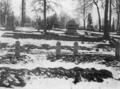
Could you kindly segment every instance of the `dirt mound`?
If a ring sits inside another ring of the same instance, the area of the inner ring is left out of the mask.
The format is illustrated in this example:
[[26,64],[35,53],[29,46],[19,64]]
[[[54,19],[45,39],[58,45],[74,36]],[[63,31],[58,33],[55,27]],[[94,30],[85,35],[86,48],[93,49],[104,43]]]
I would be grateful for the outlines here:
[[58,58],[56,58],[56,55],[52,54],[48,55],[48,58],[46,58],[52,62],[56,61],[57,60],[61,60],[65,62],[71,62],[76,64],[83,63],[87,63],[96,62],[100,64],[104,64],[103,65],[116,67],[118,63],[115,58],[114,56],[110,55],[106,55],[102,54],[104,55],[100,54],[101,55],[97,54],[81,54],[76,56],[72,55],[66,55],[64,54],[62,55]]
[[24,87],[26,84],[22,76],[14,72],[17,72],[13,70],[8,68],[0,68],[0,86],[3,87],[10,88],[14,86],[20,87]]
[[81,81],[85,81],[84,80],[88,82],[94,81],[95,82],[103,82],[105,78],[106,79],[109,78],[113,78],[113,76],[111,72],[107,70],[101,69],[103,70],[96,70],[95,68],[87,69],[89,68],[85,69],[84,69],[77,67],[70,69],[64,69],[63,67],[55,68],[42,68],[38,67],[32,70],[22,69],[16,69],[4,68],[0,68],[0,87],[9,87],[11,88],[12,86],[23,87],[26,85],[26,79],[28,79],[29,80],[31,75],[44,77],[51,78],[64,78],[69,79],[67,78],[72,78],[74,79],[73,83],[75,84]]

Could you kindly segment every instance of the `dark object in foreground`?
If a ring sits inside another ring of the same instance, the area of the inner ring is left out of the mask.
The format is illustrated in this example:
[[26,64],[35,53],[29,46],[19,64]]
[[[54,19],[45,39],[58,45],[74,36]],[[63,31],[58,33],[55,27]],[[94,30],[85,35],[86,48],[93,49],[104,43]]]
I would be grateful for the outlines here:
[[[103,82],[103,79],[112,78],[113,78],[113,76],[111,72],[107,70],[102,70],[104,69],[100,70],[96,70],[95,68],[90,68],[92,69],[85,69],[77,72],[77,71],[76,72],[78,73],[75,75],[75,79],[73,83],[76,84],[80,81],[82,81],[82,79],[83,79],[89,82],[92,81],[99,82]],[[75,68],[74,69],[74,70],[78,70],[80,69],[77,67]]]
[[5,71],[1,72],[0,75],[0,87],[12,88],[12,86],[23,87],[27,84],[25,82],[20,75],[16,73],[14,74],[10,74],[9,71],[8,73],[6,69]]
[[73,82],[75,84],[76,84],[81,81],[81,78],[79,73],[77,73],[75,74],[75,78]]
[[[70,69],[64,69],[63,67],[53,68],[42,68],[38,67],[34,69],[30,70],[26,69],[13,69],[2,67],[4,68],[0,68],[0,87],[6,87],[11,88],[13,86],[20,87],[24,87],[26,84],[25,80],[24,81],[24,76],[27,80],[29,77],[30,80],[29,74],[30,75],[39,76],[46,76],[48,78],[72,78],[76,79],[72,82],[75,84],[79,83],[78,82],[86,80],[86,81],[91,82],[91,81],[98,82],[103,82],[103,79],[112,78],[113,78],[113,76],[111,72],[107,70],[101,69],[103,70],[96,70],[95,68],[87,69],[89,68],[85,69],[77,67]],[[27,77],[25,77],[26,76],[28,76],[28,78]]]

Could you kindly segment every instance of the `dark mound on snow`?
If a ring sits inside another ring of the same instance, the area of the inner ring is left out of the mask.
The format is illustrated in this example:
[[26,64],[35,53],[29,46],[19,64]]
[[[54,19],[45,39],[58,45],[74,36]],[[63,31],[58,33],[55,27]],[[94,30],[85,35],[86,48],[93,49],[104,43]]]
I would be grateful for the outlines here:
[[13,69],[7,68],[3,67],[5,68],[0,68],[0,87],[6,87],[11,88],[12,86],[23,87],[26,85],[25,79],[30,79],[29,75],[30,77],[30,75],[39,76],[46,76],[48,78],[64,78],[69,79],[67,78],[72,78],[74,79],[73,83],[75,83],[75,84],[81,81],[83,80],[81,79],[83,79],[89,82],[92,81],[99,82],[103,82],[103,79],[109,78],[113,78],[113,76],[111,72],[107,70],[101,69],[103,70],[97,70],[94,68],[88,69],[84,69],[77,67],[70,69],[65,69],[61,67],[57,68],[40,68],[38,67],[32,70],[22,69]]
[[[16,71],[18,70],[14,70],[9,68],[0,68],[0,87],[2,87],[11,88],[12,86],[23,87],[26,85],[25,80],[24,82],[23,76],[19,74],[20,73]],[[21,72],[23,72],[22,70]]]
[[74,83],[76,83],[80,81],[82,81],[82,79],[83,79],[89,82],[92,81],[99,82],[103,82],[103,79],[112,78],[113,78],[113,76],[111,72],[107,70],[101,69],[103,70],[96,70],[95,68],[87,69],[89,68],[85,69],[84,69],[77,67],[70,69],[65,69],[61,67],[57,68],[50,68],[46,69],[42,68],[42,69],[38,67],[39,68],[37,68],[33,70],[34,74],[41,75],[45,75],[50,78],[55,78],[53,77],[61,78],[65,77],[66,79],[70,78],[74,78],[75,79]]
[[111,66],[116,67],[118,63],[115,58],[115,56],[110,55],[106,55],[102,54],[104,55],[100,54],[81,54],[76,56],[72,55],[65,55],[65,52],[64,54],[60,56],[57,58],[56,59],[56,55],[52,54],[49,54],[47,60],[51,60],[49,61],[53,62],[57,60],[60,60],[66,62],[70,62],[78,64],[81,63],[87,63],[96,62],[100,64],[103,64],[107,66]]
[[[39,35],[40,34],[35,34],[21,33],[6,33],[3,35],[2,36],[2,37],[6,37],[17,38],[15,39],[19,38],[24,39],[29,39],[27,38],[32,39],[40,39],[53,40],[58,40],[71,41],[84,41],[82,40],[86,41],[97,42],[99,42],[103,40],[103,37],[92,37],[92,38],[88,36],[89,37],[79,35],[79,36],[74,37],[65,35],[60,35],[56,33],[48,32],[47,34],[43,34]],[[12,34],[14,35],[9,35]]]

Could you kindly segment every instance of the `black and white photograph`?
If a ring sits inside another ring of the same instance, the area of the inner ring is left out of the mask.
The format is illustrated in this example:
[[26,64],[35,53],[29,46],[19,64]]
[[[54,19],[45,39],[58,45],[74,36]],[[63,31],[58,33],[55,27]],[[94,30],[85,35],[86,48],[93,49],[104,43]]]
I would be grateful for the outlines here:
[[120,89],[120,0],[0,0],[0,89]]

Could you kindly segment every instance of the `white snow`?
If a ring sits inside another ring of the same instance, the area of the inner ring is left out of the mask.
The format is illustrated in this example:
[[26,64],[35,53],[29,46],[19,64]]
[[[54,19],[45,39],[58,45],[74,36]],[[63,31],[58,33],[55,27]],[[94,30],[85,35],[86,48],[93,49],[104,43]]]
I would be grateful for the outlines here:
[[[63,46],[73,46],[75,41],[61,41],[57,40],[59,41],[55,40],[49,40],[39,39],[41,40],[35,39],[18,39],[20,41],[21,45],[21,46],[25,44],[33,44],[37,46],[40,46],[42,44],[47,44],[51,46],[56,46],[56,44],[58,41],[61,42],[62,47]],[[14,43],[18,40],[16,39],[10,38],[0,38],[1,42],[4,43],[8,43],[10,45],[16,44]],[[92,43],[88,45],[89,44],[85,44],[89,42],[85,42],[83,45],[81,42],[78,42],[79,46],[92,47],[96,45],[97,44]]]
[[[73,82],[73,79],[67,79],[69,80],[64,79],[52,78],[53,79],[48,78],[44,78],[32,77],[34,78],[29,81],[28,82],[26,86],[22,88],[17,88],[19,87],[12,88],[15,89],[119,89],[120,82],[116,81],[117,80],[110,79],[104,80],[104,81],[103,83],[89,82],[79,82],[79,83],[75,85],[71,82]],[[0,89],[4,89],[6,88],[2,88]]]
[[[118,69],[113,67],[108,67],[104,65],[99,64],[95,62],[91,63],[81,63],[77,64],[70,62],[63,62],[62,60],[54,61],[56,62],[51,62],[48,60],[47,59],[46,54],[47,52],[51,52],[55,53],[55,49],[47,50],[42,49],[42,50],[39,51],[39,49],[33,49],[32,51],[31,49],[31,54],[23,53],[20,54],[25,54],[29,56],[25,59],[23,59],[29,63],[24,64],[23,62],[18,63],[17,65],[15,64],[0,64],[0,67],[8,67],[14,69],[31,69],[29,70],[36,68],[36,67],[51,68],[64,67],[62,68],[68,69],[76,67],[85,68],[95,68],[99,70],[102,69],[106,69],[112,72],[115,79],[116,77],[116,79],[120,78],[120,69],[116,70]],[[103,83],[89,82],[80,82],[76,85],[75,85],[72,83],[73,79],[67,79],[69,80],[64,79],[52,78],[40,78],[33,76],[33,78],[29,81],[27,81],[27,85],[26,86],[22,88],[19,87],[11,88],[14,89],[49,89],[47,88],[52,89],[119,89],[120,82],[113,79],[105,79]],[[39,46],[42,44],[47,44],[51,46],[56,46],[56,43],[60,40],[55,40],[33,39],[18,39],[20,41],[21,46],[25,44],[32,44],[38,46]],[[13,45],[18,40],[16,39],[10,38],[5,38],[1,37],[6,31],[0,31],[0,41],[3,43],[8,43],[9,45]],[[99,54],[106,54],[115,55],[115,51],[106,52],[101,49],[100,50],[99,52],[96,52],[95,49],[91,51],[85,50],[79,50],[79,52]],[[89,48],[93,48],[94,47],[98,44],[100,44],[104,42],[91,42],[93,43],[84,42],[84,44],[83,45],[80,41],[78,42],[79,46],[84,46]],[[62,46],[73,46],[75,41],[60,41]],[[26,28],[22,29],[23,28],[17,28],[17,30],[21,31],[25,31],[29,32],[30,30],[32,31],[36,31],[36,30],[29,28],[31,29]],[[8,49],[3,49],[1,50],[0,51],[0,56],[8,53]],[[68,50],[62,50],[62,52],[72,53],[72,51]],[[57,32],[62,34],[62,31]],[[1,87],[0,87],[0,89],[6,89]],[[37,34],[36,32],[33,34]],[[108,44],[109,43],[104,43],[106,44]],[[11,33],[10,30],[9,33]],[[7,89],[9,89],[8,87]],[[33,53],[35,54],[32,54]]]
[[29,58],[27,59],[23,59],[25,60],[29,63],[26,64],[22,64],[24,63],[22,62],[16,65],[14,64],[1,64],[0,67],[8,67],[14,69],[29,69],[30,70],[38,67],[47,68],[53,68],[62,67],[66,69],[70,69],[75,67],[86,68],[95,68],[99,70],[102,69],[106,69],[112,72],[115,79],[116,78],[120,78],[120,73],[119,75],[120,71],[116,71],[116,69],[112,67],[107,67],[104,65],[99,64],[95,62],[91,63],[81,63],[77,65],[77,64],[70,62],[67,63],[62,61],[63,60],[59,60],[54,62],[50,62],[50,61],[45,58],[47,58],[45,54],[41,54],[43,55],[29,55]]

